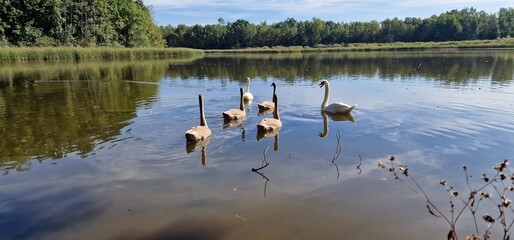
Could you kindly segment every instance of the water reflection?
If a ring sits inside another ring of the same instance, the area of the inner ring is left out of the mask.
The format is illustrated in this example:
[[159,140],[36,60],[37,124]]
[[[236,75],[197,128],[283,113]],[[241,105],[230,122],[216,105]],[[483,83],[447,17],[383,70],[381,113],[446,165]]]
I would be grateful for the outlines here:
[[[198,78],[234,79],[244,84],[243,79],[247,76],[258,76],[264,79],[269,78],[278,79],[291,83],[306,79],[317,80],[331,76],[348,76],[353,77],[357,76],[370,78],[375,77],[386,80],[394,80],[407,81],[416,77],[420,77],[439,82],[446,85],[460,82],[465,84],[474,82],[478,80],[491,78],[493,84],[510,84],[514,74],[512,50],[482,50],[447,51],[443,50],[417,51],[349,53],[280,54],[220,55],[208,55],[204,58],[199,60],[193,65],[178,65],[170,66],[171,71],[166,73],[171,77]],[[233,70],[233,66],[238,66],[238,71]]]
[[259,109],[258,116],[266,115],[269,114],[273,113],[273,109]]
[[256,140],[259,141],[263,139],[264,138],[274,138],[274,151],[278,151],[279,149],[279,130],[275,130],[271,131],[258,131],[256,136]]
[[[114,63],[62,64],[57,67],[53,65],[35,64],[35,66],[17,66],[10,68],[0,67],[0,136],[0,169],[7,171],[15,169],[31,168],[27,161],[31,159],[62,158],[68,154],[74,152],[85,157],[93,151],[97,143],[112,141],[120,134],[121,129],[129,125],[131,119],[135,117],[138,105],[152,103],[157,92],[157,84],[136,84],[132,81],[147,83],[154,83],[160,80],[166,69],[164,63],[149,62],[145,63]],[[27,79],[36,79],[36,83],[28,83]],[[126,80],[131,81],[129,85]]]
[[329,125],[328,120],[329,118],[335,122],[348,121],[352,122],[354,124],[356,123],[351,113],[351,112],[344,113],[340,114],[335,114],[324,112],[321,113],[321,114],[323,118],[323,132],[319,132],[319,137],[324,138],[328,135],[329,131]]
[[206,147],[209,141],[209,139],[206,139],[206,140],[191,142],[186,142],[186,151],[189,155],[190,154],[196,150],[197,148],[201,148],[201,162],[204,167],[206,164]]
[[[458,81],[448,82],[445,77],[430,77],[438,71],[423,69],[430,59],[460,58],[491,74],[512,78],[512,68],[503,63],[511,61],[504,52],[470,52],[467,60],[465,53],[397,53],[292,55],[210,57],[183,64],[142,63],[102,64],[94,68],[89,64],[54,65],[48,79],[39,76],[34,83],[26,82],[27,76],[47,67],[33,66],[15,74],[0,70],[0,119],[2,168],[29,172],[9,174],[0,178],[0,217],[0,239],[63,239],[72,235],[78,239],[128,239],[190,238],[227,239],[296,239],[300,233],[307,239],[336,239],[344,236],[349,239],[433,239],[435,233],[444,238],[446,226],[440,226],[410,194],[407,189],[397,188],[397,183],[381,180],[384,176],[377,173],[376,161],[392,154],[401,157],[417,175],[420,185],[431,186],[441,178],[463,180],[448,169],[460,169],[464,162],[477,171],[492,164],[486,160],[512,157],[514,115],[511,98],[514,90],[510,79],[498,84],[484,73],[472,74],[461,69],[451,70],[461,74]],[[263,118],[257,117],[257,106],[247,106],[254,112],[232,129],[222,129],[223,121],[219,113],[236,104],[235,89],[246,85],[233,76],[260,74],[252,83],[252,92],[257,102],[268,99],[269,84],[274,81],[281,84],[282,121],[288,126],[268,140],[254,137],[258,132],[255,126]],[[323,93],[313,84],[323,78],[330,79],[333,88],[359,103],[359,111],[353,113],[359,124],[353,125],[342,121],[356,122],[352,115],[323,115],[323,139],[316,135],[320,130],[319,104]],[[208,93],[206,115],[213,132],[209,142],[184,147],[184,132],[197,121],[198,107],[195,96],[200,93]],[[275,152],[269,150],[270,164],[254,173],[250,168],[261,166],[262,147],[272,141]],[[447,192],[443,190],[434,200],[447,203]],[[450,65],[475,71],[451,59]],[[78,208],[77,214],[67,215],[71,208]],[[186,154],[196,149],[194,160]],[[65,68],[70,76],[59,76]],[[411,65],[416,67],[414,72],[406,72]],[[46,161],[53,156],[60,161]],[[480,62],[484,57],[494,61]]]
[[242,118],[238,119],[234,119],[224,118],[223,127],[223,129],[235,127],[239,127],[243,128],[243,124],[245,119]]
[[[270,182],[270,179],[261,171],[264,169],[269,166],[269,162],[267,160],[267,152],[269,148],[265,148],[264,152],[263,150],[263,155],[262,160],[261,167],[257,168],[252,168],[251,171],[261,176],[265,181],[263,189],[263,193],[265,199],[266,197],[266,191],[268,182]],[[276,149],[275,151],[277,151]]]

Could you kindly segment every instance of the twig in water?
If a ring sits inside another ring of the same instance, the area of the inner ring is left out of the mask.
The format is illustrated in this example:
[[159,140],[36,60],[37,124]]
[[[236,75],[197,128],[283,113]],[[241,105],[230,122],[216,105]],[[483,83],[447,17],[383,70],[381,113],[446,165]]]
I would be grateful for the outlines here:
[[337,176],[336,178],[338,179],[340,175],[340,172],[337,164],[336,163],[337,158],[338,158],[342,148],[340,144],[340,135],[339,128],[336,135],[337,142],[336,149],[335,153],[331,162],[335,167],[337,172]]
[[359,155],[360,161],[359,163],[356,167],[357,171],[358,169],[358,174],[361,174],[362,172],[361,167],[362,163],[362,159],[361,155]]
[[271,180],[262,173],[258,171],[261,170],[268,166],[269,164],[267,161],[266,154],[269,148],[268,146],[263,152],[262,165],[260,168],[252,168],[252,172],[254,172],[258,174],[266,180],[264,186],[264,198],[266,198],[266,195],[267,183]]
[[264,198],[266,198],[266,193],[267,185],[270,180],[268,177],[266,177],[263,173],[256,171],[252,171],[258,174],[266,180],[264,186]]
[[257,168],[252,168],[252,172],[256,172],[263,169],[269,165],[269,163],[267,161],[266,154],[269,148],[268,146],[263,152],[262,164],[261,167]]
[[269,165],[269,163],[267,163],[263,166],[258,168],[253,168],[251,169],[253,173],[254,172],[258,172],[258,171],[263,169]]

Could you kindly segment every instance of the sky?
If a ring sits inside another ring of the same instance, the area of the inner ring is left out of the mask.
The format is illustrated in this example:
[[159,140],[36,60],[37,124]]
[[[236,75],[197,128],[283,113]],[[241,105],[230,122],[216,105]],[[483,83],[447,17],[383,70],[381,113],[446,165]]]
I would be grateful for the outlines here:
[[145,5],[151,6],[154,19],[158,25],[171,25],[175,26],[179,24],[194,25],[218,24],[218,18],[222,18],[227,22],[234,22],[240,18],[256,24],[265,21],[270,24],[283,21],[290,17],[299,21],[310,20],[314,17],[327,21],[342,22],[378,20],[397,17],[401,19],[408,17],[418,17],[425,18],[455,9],[461,9],[465,7],[473,7],[480,11],[484,11],[488,13],[496,13],[502,7],[514,7],[514,0],[390,0],[263,0],[259,1],[241,0],[144,0]]

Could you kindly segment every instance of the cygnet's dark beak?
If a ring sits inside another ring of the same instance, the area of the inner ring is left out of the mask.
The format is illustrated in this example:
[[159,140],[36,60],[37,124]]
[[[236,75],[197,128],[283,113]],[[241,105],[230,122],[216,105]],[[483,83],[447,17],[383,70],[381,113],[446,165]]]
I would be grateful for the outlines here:
[[319,85],[320,88],[324,86],[324,82],[321,82]]

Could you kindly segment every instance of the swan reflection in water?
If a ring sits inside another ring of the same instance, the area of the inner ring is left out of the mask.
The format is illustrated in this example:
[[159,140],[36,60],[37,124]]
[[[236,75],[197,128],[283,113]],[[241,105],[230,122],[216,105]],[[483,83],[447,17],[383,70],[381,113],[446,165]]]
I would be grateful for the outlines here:
[[244,103],[245,110],[247,114],[247,115],[251,114],[251,106],[253,102],[253,100],[244,100],[243,104]]
[[258,114],[258,116],[270,114],[274,112],[274,109],[261,109],[260,107]]
[[356,123],[353,117],[350,112],[339,114],[334,114],[325,112],[321,112],[321,114],[323,117],[323,132],[320,132],[319,135],[322,138],[326,137],[328,135],[329,131],[328,122],[328,118],[329,118],[333,121],[337,122],[348,121],[352,122],[354,124]]
[[245,119],[231,120],[226,119],[224,120],[223,129],[235,127],[239,127],[241,128],[242,142],[245,142],[245,138],[246,132],[244,125],[244,123]]
[[208,144],[209,140],[209,138],[206,139],[202,141],[198,141],[190,142],[191,141],[186,142],[186,151],[188,155],[193,152],[198,148],[201,148],[202,157],[201,158],[201,162],[204,167],[206,164],[206,145]]
[[279,132],[277,129],[276,131],[268,132],[262,131],[258,131],[257,134],[257,141],[259,141],[264,138],[270,138],[274,137],[274,151],[278,151],[279,147]]
[[244,119],[239,119],[233,120],[225,118],[224,121],[223,125],[223,129],[234,127],[238,127],[243,125]]

